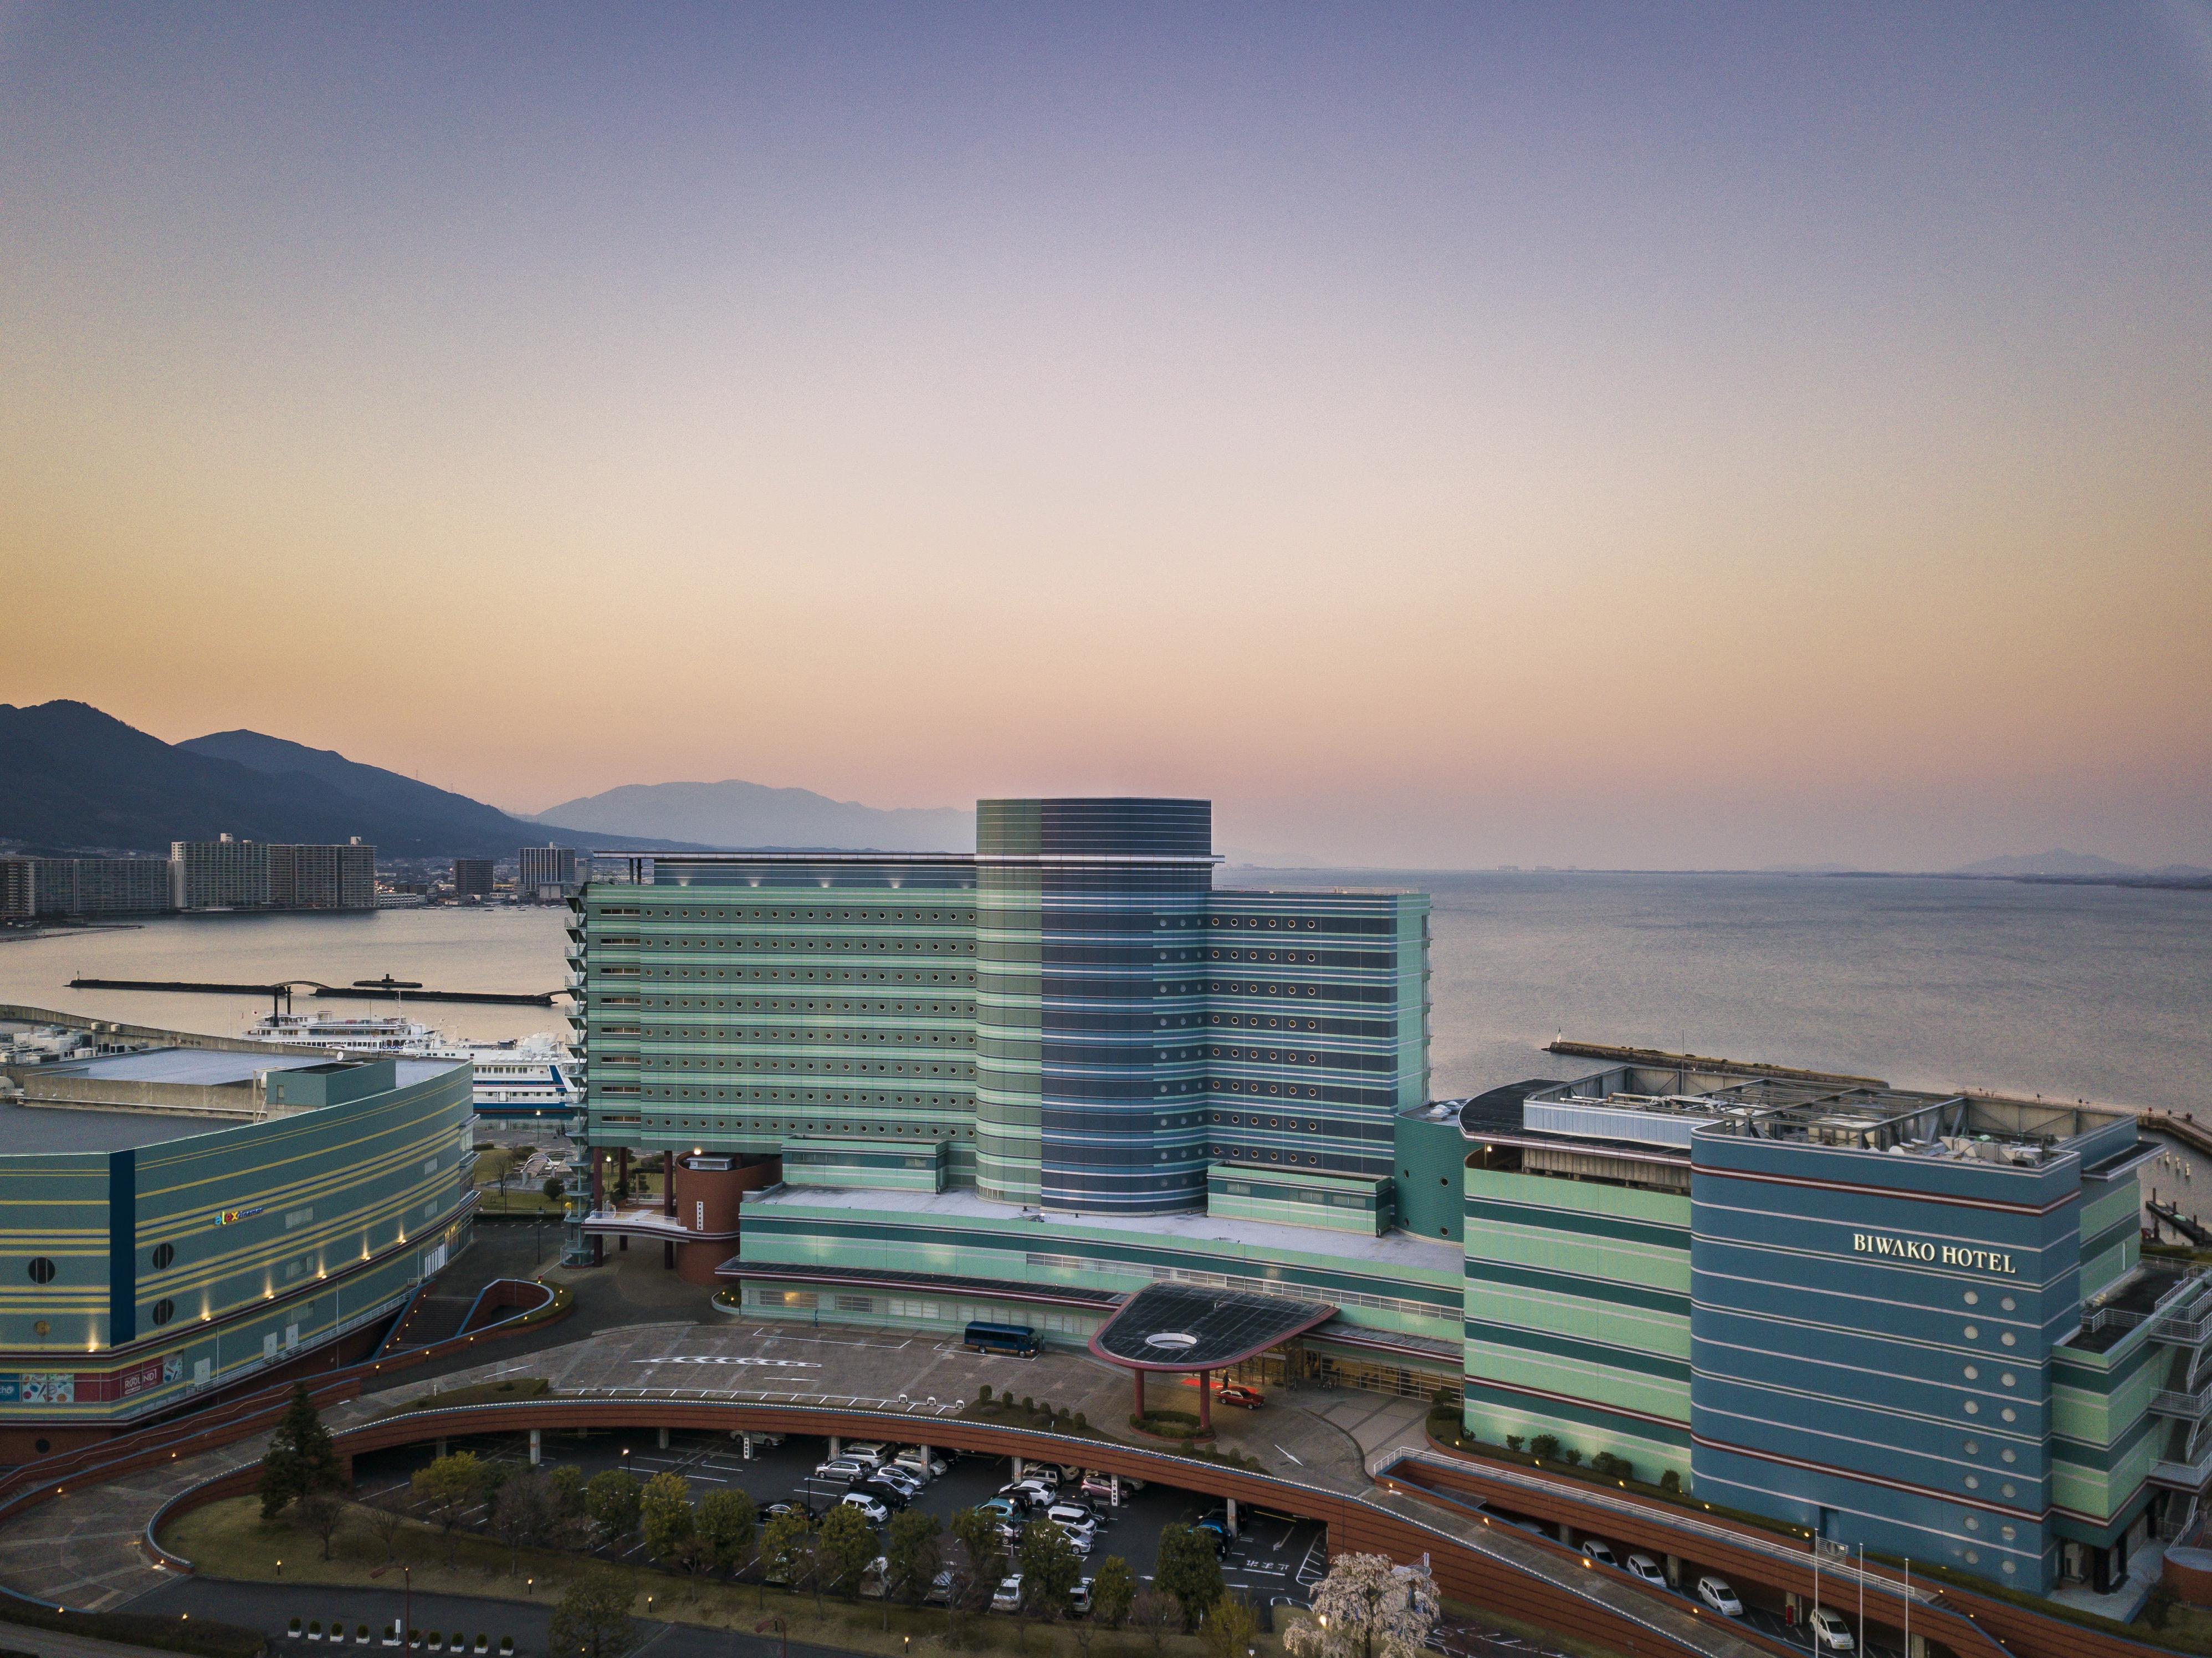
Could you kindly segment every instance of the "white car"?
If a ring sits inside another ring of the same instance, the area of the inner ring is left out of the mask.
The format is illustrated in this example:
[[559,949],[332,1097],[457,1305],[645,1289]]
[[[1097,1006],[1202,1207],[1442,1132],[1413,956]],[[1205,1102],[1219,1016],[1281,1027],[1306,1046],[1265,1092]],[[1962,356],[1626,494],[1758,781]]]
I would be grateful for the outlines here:
[[1021,1603],[1021,1576],[1016,1575],[1003,1578],[992,1597],[991,1606],[994,1611],[1014,1612],[1018,1610]]
[[860,1491],[848,1492],[840,1506],[858,1509],[871,1524],[881,1525],[889,1520],[890,1515],[889,1508],[878,1498]]
[[1609,1546],[1602,1540],[1595,1538],[1586,1538],[1581,1545],[1581,1552],[1586,1557],[1600,1564],[1617,1567],[1619,1563]]
[[1700,1576],[1695,1585],[1696,1598],[1711,1610],[1725,1617],[1738,1618],[1743,1616],[1743,1606],[1735,1591],[1723,1579],[1711,1576]]
[[1084,1505],[1068,1503],[1055,1503],[1046,1510],[1046,1517],[1066,1528],[1090,1528],[1095,1527],[1097,1520],[1092,1511]]
[[947,1470],[948,1466],[942,1457],[933,1452],[925,1460],[921,1447],[909,1447],[902,1449],[894,1460],[895,1466],[915,1474],[926,1480],[941,1477]]
[[1662,1588],[1668,1587],[1663,1570],[1652,1557],[1641,1553],[1632,1553],[1626,1558],[1626,1569],[1629,1573],[1642,1581]]
[[889,1448],[880,1442],[855,1442],[844,1443],[839,1454],[843,1459],[859,1462],[872,1469],[890,1460]]
[[1809,1620],[1816,1649],[1824,1652],[1851,1652],[1856,1650],[1855,1638],[1849,1626],[1842,1617],[1830,1609],[1823,1607],[1812,1612]]

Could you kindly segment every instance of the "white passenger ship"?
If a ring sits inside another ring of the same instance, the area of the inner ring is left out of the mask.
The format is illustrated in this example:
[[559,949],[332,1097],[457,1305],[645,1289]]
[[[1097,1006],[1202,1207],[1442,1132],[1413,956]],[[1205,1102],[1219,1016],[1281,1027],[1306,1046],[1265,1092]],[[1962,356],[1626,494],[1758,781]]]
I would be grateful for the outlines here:
[[567,1114],[581,1106],[580,1063],[556,1037],[544,1034],[495,1043],[458,1040],[399,1014],[351,1017],[313,1011],[269,1013],[242,1034],[249,1039],[288,1046],[404,1058],[466,1060],[474,1066],[474,1105],[478,1114],[495,1119],[555,1117]]

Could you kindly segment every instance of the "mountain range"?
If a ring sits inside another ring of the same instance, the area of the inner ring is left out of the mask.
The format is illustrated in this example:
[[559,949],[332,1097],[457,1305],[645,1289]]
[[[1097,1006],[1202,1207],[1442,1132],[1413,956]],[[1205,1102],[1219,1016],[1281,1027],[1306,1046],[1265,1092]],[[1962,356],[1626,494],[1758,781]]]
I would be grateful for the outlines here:
[[683,782],[626,786],[565,803],[537,815],[538,823],[602,837],[686,841],[720,847],[852,848],[897,852],[972,852],[975,847],[973,810],[910,808],[881,809],[837,800],[798,787],[772,787],[734,779],[716,782]]
[[2174,864],[2149,869],[2118,862],[2098,855],[2055,849],[2047,853],[1995,857],[1948,872],[1958,875],[2017,878],[2049,877],[2091,878],[2148,878],[2165,879],[2193,879],[2212,877],[2212,868]]
[[171,745],[82,702],[58,701],[22,708],[0,703],[0,838],[46,851],[89,849],[165,853],[174,840],[211,840],[223,833],[262,841],[331,843],[356,835],[391,857],[507,856],[529,842],[588,845],[589,837],[545,830],[476,800],[324,750],[246,731],[227,732]]

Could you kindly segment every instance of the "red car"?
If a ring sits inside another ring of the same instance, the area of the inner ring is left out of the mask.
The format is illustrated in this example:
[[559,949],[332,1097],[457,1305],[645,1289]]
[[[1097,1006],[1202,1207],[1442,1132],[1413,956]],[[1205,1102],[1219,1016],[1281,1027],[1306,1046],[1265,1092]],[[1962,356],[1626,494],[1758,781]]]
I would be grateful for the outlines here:
[[1221,1404],[1250,1409],[1261,1408],[1265,1403],[1264,1395],[1257,1389],[1243,1384],[1225,1383],[1219,1388],[1218,1397]]

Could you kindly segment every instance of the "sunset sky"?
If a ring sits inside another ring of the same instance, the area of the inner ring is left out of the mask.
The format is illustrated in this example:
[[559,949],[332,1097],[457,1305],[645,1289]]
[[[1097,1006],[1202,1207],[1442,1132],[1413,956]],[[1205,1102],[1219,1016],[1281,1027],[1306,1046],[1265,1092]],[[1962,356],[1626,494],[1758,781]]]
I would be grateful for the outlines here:
[[250,726],[526,811],[623,783],[738,777],[895,806],[1040,792],[1210,794],[1222,843],[1267,856],[1399,865],[1737,866],[1825,861],[1923,868],[2062,845],[2139,863],[2212,862],[2212,5],[1289,5],[114,6],[0,4],[0,702],[78,697],[168,739]]

